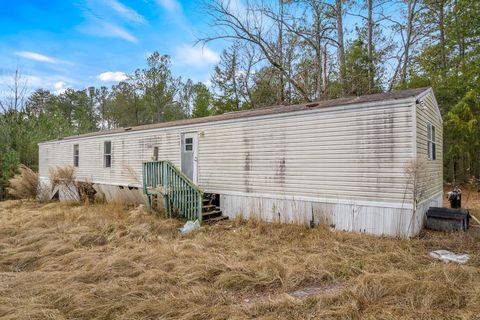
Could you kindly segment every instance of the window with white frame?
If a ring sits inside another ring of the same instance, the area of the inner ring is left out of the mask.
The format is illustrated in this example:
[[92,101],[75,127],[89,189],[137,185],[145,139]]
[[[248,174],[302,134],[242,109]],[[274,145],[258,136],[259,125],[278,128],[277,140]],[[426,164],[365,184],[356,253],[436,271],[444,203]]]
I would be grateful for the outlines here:
[[105,141],[104,144],[104,167],[106,168],[110,168],[112,163],[112,154],[111,141]]
[[436,132],[435,127],[431,123],[427,123],[427,136],[428,160],[436,160]]
[[73,163],[74,167],[79,167],[79,146],[78,144],[74,144],[73,147]]

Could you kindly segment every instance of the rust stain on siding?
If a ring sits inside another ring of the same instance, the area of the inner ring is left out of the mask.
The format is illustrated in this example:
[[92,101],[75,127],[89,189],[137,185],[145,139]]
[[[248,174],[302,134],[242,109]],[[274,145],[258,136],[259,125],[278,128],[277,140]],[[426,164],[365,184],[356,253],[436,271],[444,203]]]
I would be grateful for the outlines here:
[[274,178],[275,183],[282,187],[282,189],[285,185],[286,175],[286,148],[285,135],[285,131],[282,130],[278,136],[273,138],[281,142],[281,146],[279,149],[278,156],[278,160],[276,160],[276,168]]

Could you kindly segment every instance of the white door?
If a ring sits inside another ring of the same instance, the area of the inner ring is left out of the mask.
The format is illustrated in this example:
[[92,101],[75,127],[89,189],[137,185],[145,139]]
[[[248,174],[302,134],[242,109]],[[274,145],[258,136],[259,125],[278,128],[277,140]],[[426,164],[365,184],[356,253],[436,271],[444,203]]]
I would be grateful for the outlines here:
[[181,139],[181,171],[189,178],[195,183],[197,183],[197,161],[198,139],[198,135],[195,131],[190,133],[183,133]]

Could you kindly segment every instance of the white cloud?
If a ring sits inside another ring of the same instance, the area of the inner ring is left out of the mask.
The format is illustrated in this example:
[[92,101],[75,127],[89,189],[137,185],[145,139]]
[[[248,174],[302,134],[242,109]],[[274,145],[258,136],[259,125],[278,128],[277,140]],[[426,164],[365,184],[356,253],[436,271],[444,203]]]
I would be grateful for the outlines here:
[[128,78],[126,74],[123,72],[118,72],[107,71],[109,72],[104,72],[98,75],[97,78],[102,81],[107,82],[118,82],[126,80]]
[[107,22],[100,18],[90,13],[86,13],[87,23],[78,27],[81,32],[95,36],[102,37],[119,38],[137,44],[138,40],[135,36],[125,29],[113,23]]
[[104,22],[102,22],[103,30],[97,30],[101,33],[99,34],[102,35],[112,37],[120,38],[133,43],[137,43],[138,42],[137,38],[126,30],[116,25],[110,23]]
[[111,8],[121,15],[121,16],[130,21],[143,24],[147,22],[146,21],[144,17],[134,10],[133,9],[126,6],[116,0],[111,0],[110,3]]
[[53,84],[54,92],[56,94],[60,94],[64,93],[67,89],[68,87],[66,83],[62,81],[58,81]]
[[16,55],[27,59],[44,62],[52,63],[56,63],[56,60],[53,58],[48,56],[33,52],[27,51],[18,51],[20,52],[15,52]]
[[197,67],[202,67],[213,64],[220,62],[220,55],[206,46],[200,47],[199,45],[198,47],[182,46],[176,50],[175,61],[177,63]]
[[157,3],[166,10],[171,12],[175,11],[179,11],[181,8],[181,7],[180,3],[176,0],[157,0]]

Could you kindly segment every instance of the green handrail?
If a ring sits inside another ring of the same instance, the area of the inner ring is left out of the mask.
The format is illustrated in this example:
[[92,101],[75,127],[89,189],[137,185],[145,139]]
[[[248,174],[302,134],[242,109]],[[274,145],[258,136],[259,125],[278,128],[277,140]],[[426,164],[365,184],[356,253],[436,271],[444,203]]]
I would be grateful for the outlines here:
[[202,220],[202,206],[203,192],[184,174],[169,160],[163,160],[161,161],[152,161],[143,163],[143,183],[144,193],[148,196],[149,206],[151,206],[153,197],[161,195],[164,196],[166,212],[170,218],[174,207],[179,211],[180,215],[189,220],[193,220],[198,219],[201,224]]

